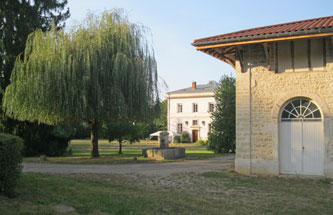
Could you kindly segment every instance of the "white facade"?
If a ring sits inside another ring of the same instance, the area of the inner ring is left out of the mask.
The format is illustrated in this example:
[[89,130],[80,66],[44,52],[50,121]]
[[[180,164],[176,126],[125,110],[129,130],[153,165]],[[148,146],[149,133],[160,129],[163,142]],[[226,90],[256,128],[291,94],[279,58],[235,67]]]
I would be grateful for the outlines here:
[[168,98],[168,130],[174,132],[181,133],[180,129],[187,132],[191,138],[192,142],[196,142],[196,140],[207,140],[210,128],[211,122],[211,112],[212,104],[215,109],[215,105],[214,90],[206,91],[200,91],[200,88],[196,90],[191,90],[194,92],[181,92],[177,91],[168,93],[167,100]]

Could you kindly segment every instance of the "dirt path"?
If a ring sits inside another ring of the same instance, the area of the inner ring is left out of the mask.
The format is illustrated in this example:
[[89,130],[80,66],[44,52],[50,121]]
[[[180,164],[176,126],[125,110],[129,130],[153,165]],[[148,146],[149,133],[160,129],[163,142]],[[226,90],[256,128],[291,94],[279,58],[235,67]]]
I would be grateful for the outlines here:
[[153,175],[169,175],[175,173],[195,172],[216,171],[226,170],[234,165],[234,155],[227,155],[229,156],[224,156],[206,160],[197,160],[180,162],[160,163],[131,164],[114,164],[110,165],[100,164],[89,165],[83,164],[65,164],[43,163],[23,163],[23,172],[53,173],[101,173],[106,174],[110,173],[117,174],[130,174]]

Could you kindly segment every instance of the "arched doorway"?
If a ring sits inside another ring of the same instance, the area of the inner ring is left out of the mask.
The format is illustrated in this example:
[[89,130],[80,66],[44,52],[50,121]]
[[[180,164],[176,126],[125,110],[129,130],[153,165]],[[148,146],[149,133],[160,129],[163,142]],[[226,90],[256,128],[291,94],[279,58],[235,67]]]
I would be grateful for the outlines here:
[[305,98],[298,98],[288,102],[287,104],[283,106],[280,117],[280,145],[279,150],[280,156],[280,173],[285,174],[312,175],[322,175],[323,169],[323,128],[322,115],[317,105],[310,100]]

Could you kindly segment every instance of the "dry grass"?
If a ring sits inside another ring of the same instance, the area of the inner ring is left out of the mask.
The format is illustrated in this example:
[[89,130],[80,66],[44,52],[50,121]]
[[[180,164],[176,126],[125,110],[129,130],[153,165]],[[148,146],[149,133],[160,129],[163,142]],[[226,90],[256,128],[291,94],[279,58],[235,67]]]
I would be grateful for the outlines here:
[[200,174],[195,173],[164,176],[121,175],[91,174],[56,175],[24,174],[17,189],[19,196],[14,199],[0,198],[0,214],[37,214],[89,214],[93,215],[106,214],[186,214],[292,214],[333,214],[333,187],[328,180],[268,177],[244,176],[228,171],[224,172],[208,172]]

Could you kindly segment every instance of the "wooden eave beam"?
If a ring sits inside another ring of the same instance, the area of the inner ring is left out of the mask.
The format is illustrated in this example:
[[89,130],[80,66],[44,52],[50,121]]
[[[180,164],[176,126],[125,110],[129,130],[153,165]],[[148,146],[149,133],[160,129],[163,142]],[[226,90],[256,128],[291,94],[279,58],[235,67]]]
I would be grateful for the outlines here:
[[271,54],[272,52],[270,44],[266,43],[263,43],[264,50],[265,54],[266,61],[268,70],[270,70],[271,66]]
[[235,48],[234,47],[230,48],[227,48],[228,52],[224,52],[224,49],[207,49],[199,50],[218,59],[223,61],[227,63],[233,67],[235,67],[235,56],[236,50],[232,50]]

